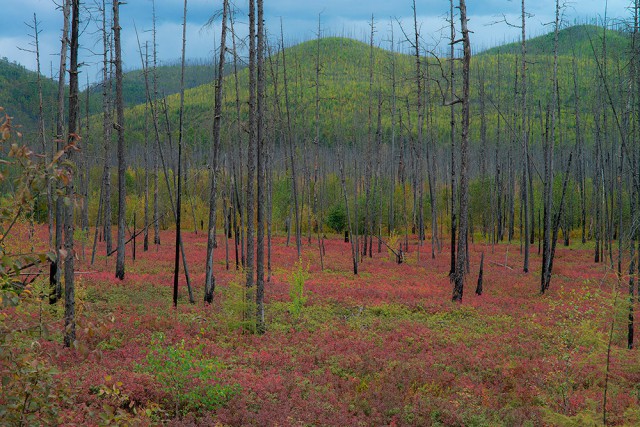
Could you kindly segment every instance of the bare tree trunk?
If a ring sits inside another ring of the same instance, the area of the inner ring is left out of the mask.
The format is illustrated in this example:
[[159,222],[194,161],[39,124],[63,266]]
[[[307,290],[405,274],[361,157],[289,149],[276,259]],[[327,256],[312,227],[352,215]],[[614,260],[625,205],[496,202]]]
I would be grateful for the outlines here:
[[[154,171],[153,176],[154,186],[153,203],[154,233],[154,245],[161,245],[160,235],[159,212],[159,163],[158,154],[160,142],[158,133],[156,130],[155,135],[155,144],[153,154],[153,165]],[[152,0],[153,14],[153,29],[152,33],[153,41],[153,66],[152,70],[153,84],[153,99],[149,99],[150,107],[155,111],[157,111],[157,100],[158,96],[157,81],[157,54],[156,31],[156,23],[155,0]],[[154,125],[157,130],[157,114],[154,118]],[[148,94],[146,98],[151,98]],[[147,92],[148,90],[148,82],[147,84]]]
[[[340,176],[343,193],[344,197],[346,214],[347,218],[349,233],[351,237],[349,240],[351,245],[353,264],[354,275],[358,275],[358,254],[357,243],[353,237],[354,235],[350,213],[349,209],[348,196],[346,184],[346,180],[344,168],[344,159],[342,155],[339,155],[339,162]],[[357,226],[357,220],[356,222],[356,228]]]
[[[147,99],[145,103],[144,122],[145,129],[144,142],[144,151],[143,155],[144,161],[144,220],[143,225],[144,229],[143,234],[143,250],[144,252],[148,251],[149,237],[149,161],[148,157],[149,143],[149,127],[148,118],[149,102]],[[146,74],[149,70],[148,51],[148,43],[145,43],[145,68],[143,72]]]
[[113,24],[115,56],[116,88],[116,100],[117,122],[115,125],[118,137],[118,143],[117,147],[118,155],[118,225],[117,248],[116,271],[116,278],[123,280],[125,273],[125,238],[126,216],[126,193],[125,178],[126,166],[124,140],[124,112],[123,87],[123,78],[121,52],[121,42],[120,33],[121,29],[119,21],[119,0],[113,0]]
[[390,27],[391,35],[390,46],[391,44],[391,51],[390,55],[391,61],[391,117],[391,144],[390,179],[389,204],[388,231],[389,237],[395,227],[395,222],[394,199],[396,183],[395,162],[396,154],[395,150],[396,134],[397,87],[396,76],[396,49],[394,40],[393,23]]
[[475,293],[480,296],[483,292],[483,283],[484,263],[484,251],[481,255],[481,259],[480,264],[478,279]]
[[[74,265],[75,254],[74,249],[74,182],[72,168],[70,164],[67,171],[71,176],[66,186],[66,197],[70,202],[66,205],[65,216],[65,272],[65,310],[64,347],[71,347],[76,339]],[[75,145],[80,139],[77,133],[78,115],[78,57],[79,35],[79,16],[80,0],[72,0],[72,15],[70,49],[70,68],[68,134],[67,141],[68,145]],[[68,150],[67,162],[73,162],[72,155],[72,150]]]
[[238,269],[238,240],[240,243],[240,258],[243,268],[246,264],[245,249],[245,229],[246,217],[243,213],[243,209],[244,201],[242,195],[245,193],[238,190],[243,188],[243,173],[242,166],[243,162],[242,145],[241,110],[239,92],[239,79],[238,60],[236,44],[236,39],[234,31],[234,23],[233,14],[230,14],[229,21],[231,32],[233,35],[232,40],[234,63],[233,62],[234,72],[235,96],[236,115],[237,149],[237,161],[232,162],[233,175],[234,173],[235,208],[239,215],[239,225],[236,229],[236,269]]
[[257,275],[256,282],[256,329],[259,334],[266,332],[264,312],[264,270],[265,246],[264,242],[265,232],[265,179],[266,175],[265,164],[266,159],[265,140],[265,53],[266,47],[264,23],[264,11],[263,0],[257,0],[257,116],[256,120],[257,128],[257,231],[256,271]]
[[210,304],[213,300],[213,295],[215,288],[215,278],[213,268],[213,261],[215,242],[216,205],[217,191],[217,173],[218,155],[220,143],[220,139],[222,104],[223,79],[226,51],[226,25],[229,7],[228,0],[223,0],[223,7],[220,48],[218,62],[218,71],[215,89],[213,131],[213,137],[212,164],[210,172],[211,182],[211,190],[209,204],[209,215],[205,280],[205,289],[204,298],[205,302]]
[[456,263],[456,240],[457,226],[456,205],[457,193],[456,188],[457,184],[456,179],[456,172],[457,168],[455,163],[456,157],[455,130],[455,112],[454,105],[455,85],[454,48],[455,42],[454,11],[453,0],[450,0],[450,89],[451,102],[450,111],[450,133],[451,155],[451,176],[450,180],[451,192],[451,225],[450,248],[450,267],[449,276],[452,281],[455,279]]
[[[149,79],[145,78],[145,88],[147,99],[151,108],[152,116],[154,127],[155,138],[158,143],[157,145],[157,149],[163,168],[163,173],[168,195],[172,214],[177,223],[177,218],[176,205],[174,204],[173,193],[168,174],[165,160],[161,146],[159,142],[159,128],[157,112],[156,108],[157,104],[155,102],[151,102],[151,93],[148,80]],[[180,238],[178,242],[182,260],[189,297],[189,303],[194,304],[195,300],[193,295],[186,256],[182,239]],[[144,70],[145,68],[145,63],[138,39],[139,50],[141,55],[141,63]],[[147,77],[147,72],[143,74]]]
[[469,133],[470,81],[470,71],[471,51],[467,21],[466,7],[465,0],[460,0],[459,6],[460,14],[463,49],[463,61],[462,72],[463,82],[462,105],[462,134],[460,148],[461,167],[460,170],[460,226],[459,231],[456,264],[456,268],[454,278],[455,285],[452,299],[458,302],[462,301],[464,281],[466,270],[467,255],[468,223],[469,219],[468,210],[468,155]]
[[[42,144],[43,165],[49,162],[47,154],[47,139],[44,116],[43,106],[44,106],[40,57],[39,38],[40,32],[36,15],[34,12],[33,19],[33,26],[29,26],[34,30],[34,38],[37,72],[38,102],[38,136]],[[49,174],[46,175],[47,181],[47,207],[48,223],[49,249],[54,251],[54,208],[53,201],[52,188],[49,178]]]
[[[64,132],[65,80],[67,68],[66,63],[68,46],[69,18],[71,6],[71,0],[65,0],[63,4],[63,28],[61,40],[60,62],[59,71],[58,83],[56,131],[56,151],[60,151],[65,138]],[[62,289],[60,281],[61,257],[60,250],[63,244],[64,201],[62,197],[58,197],[56,201],[56,216],[55,220],[56,226],[55,233],[56,255],[56,260],[51,267],[55,274],[50,275],[50,303],[53,304],[59,300],[62,296]]]
[[315,127],[314,150],[314,164],[313,187],[313,211],[317,224],[317,237],[320,260],[321,270],[324,271],[323,240],[321,234],[323,218],[318,205],[318,193],[319,179],[318,175],[319,161],[320,126],[320,68],[321,70],[320,59],[321,25],[320,14],[318,17],[318,26],[316,50],[315,79]]
[[176,202],[176,231],[175,248],[174,267],[173,290],[173,301],[174,307],[177,307],[178,299],[178,290],[180,266],[181,223],[182,189],[182,153],[184,128],[184,85],[185,65],[186,43],[187,0],[184,0],[183,17],[182,47],[181,66],[180,91],[179,123],[178,138],[177,179]]
[[88,150],[90,131],[90,122],[89,95],[90,95],[88,75],[87,76],[87,80],[85,104],[85,136],[83,142],[85,150],[81,152],[81,165],[82,163],[81,184],[80,186],[82,195],[81,214],[81,219],[82,239],[81,243],[82,249],[82,260],[85,261],[85,249],[89,234],[89,199],[90,171],[91,167],[89,163]]
[[[416,164],[414,168],[414,188],[419,185],[418,222],[418,235],[419,245],[421,246],[424,239],[423,202],[423,192],[422,173],[419,180],[417,176],[422,169],[422,162],[421,149],[423,145],[424,109],[425,103],[423,99],[423,87],[422,64],[420,54],[420,39],[419,28],[417,22],[417,13],[415,0],[413,2],[414,34],[413,47],[414,49],[415,63],[416,95],[417,121],[417,138],[414,156]],[[415,209],[415,200],[414,202],[414,211]],[[420,253],[418,250],[418,258]]]
[[281,22],[281,37],[283,69],[283,79],[285,99],[285,104],[287,119],[287,134],[292,178],[292,190],[294,202],[296,235],[296,244],[298,259],[301,255],[301,235],[300,212],[298,199],[297,182],[295,159],[295,153],[293,143],[292,126],[291,121],[287,74],[286,57],[284,46],[283,31]]
[[[247,249],[245,269],[246,269],[246,294],[247,302],[251,302],[252,295],[254,284],[254,258],[255,254],[254,233],[254,219],[255,211],[254,204],[255,166],[256,134],[256,33],[255,0],[249,0],[249,83],[248,140],[247,165],[248,167],[246,197],[247,233]],[[250,319],[253,314],[247,312],[244,319]],[[247,308],[251,305],[247,304]]]
[[431,243],[431,256],[434,260],[436,249],[440,250],[441,246],[437,231],[438,227],[437,222],[438,211],[437,204],[437,186],[436,168],[435,164],[436,160],[436,148],[434,132],[433,116],[431,95],[429,64],[427,61],[426,66],[426,85],[428,109],[427,114],[429,122],[429,135],[426,147],[427,176],[429,188],[429,195],[431,215],[431,228],[432,232]]
[[[556,115],[558,96],[558,39],[560,20],[560,7],[559,0],[556,0],[555,28],[554,37],[554,59],[552,88],[552,102],[550,108],[551,121],[550,128],[546,141],[544,153],[545,160],[544,203],[543,247],[542,262],[541,285],[541,294],[547,290],[550,283],[551,248],[550,246],[551,220],[553,205],[553,163],[555,139]],[[549,111],[546,116],[549,117]]]
[[580,97],[578,87],[578,74],[575,54],[574,50],[572,58],[573,81],[574,97],[575,125],[575,136],[578,143],[577,162],[578,175],[581,211],[581,232],[582,244],[586,243],[586,208],[586,179],[584,145],[581,129],[580,102]]
[[528,135],[527,122],[527,87],[526,70],[527,66],[526,59],[526,34],[525,29],[526,21],[525,0],[521,0],[521,50],[522,54],[521,61],[521,73],[520,77],[522,102],[521,107],[521,129],[523,165],[522,193],[522,197],[524,220],[524,255],[523,270],[525,273],[529,271],[529,258],[530,246],[529,242],[530,230],[530,216],[528,192],[534,190],[528,187],[530,180],[529,173],[530,169],[529,158]]
[[104,192],[104,218],[103,223],[106,252],[108,254],[112,252],[112,232],[111,187],[111,145],[113,121],[111,116],[112,110],[111,104],[112,82],[112,72],[113,62],[108,59],[113,57],[112,45],[110,37],[112,32],[112,28],[107,31],[107,16],[105,0],[103,0],[103,73],[102,93],[103,95],[103,128],[104,150],[105,155],[104,164],[103,180]]

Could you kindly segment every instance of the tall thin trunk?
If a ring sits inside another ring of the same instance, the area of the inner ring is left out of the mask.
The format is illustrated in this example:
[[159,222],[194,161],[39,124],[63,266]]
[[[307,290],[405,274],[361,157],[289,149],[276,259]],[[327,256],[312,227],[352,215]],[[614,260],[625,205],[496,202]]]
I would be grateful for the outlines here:
[[575,128],[575,136],[578,143],[577,161],[581,214],[581,232],[582,244],[586,243],[586,212],[587,208],[586,197],[586,188],[584,142],[582,138],[580,108],[580,98],[578,86],[578,75],[575,52],[574,50],[572,57],[573,84],[574,94]]
[[[637,280],[637,273],[636,246],[638,243],[638,235],[637,228],[632,228],[636,225],[639,218],[637,213],[638,189],[635,182],[632,182],[630,187],[631,210],[632,214],[631,219],[632,229],[630,237],[629,293],[629,304],[627,334],[627,348],[631,350],[634,346],[634,312],[636,300],[635,283]],[[638,100],[637,96],[638,80],[638,57],[632,59],[630,66],[630,89],[629,99],[632,104],[630,109],[631,113],[635,112],[635,120],[630,125],[631,129],[632,151],[632,174],[635,174],[638,169],[637,149],[638,123]],[[640,1],[634,0],[633,7],[633,21],[634,25],[633,29],[631,51],[635,52],[637,48],[639,28],[639,17]]]
[[[415,60],[416,97],[417,119],[417,138],[415,152],[416,167],[414,169],[414,187],[418,185],[418,175],[422,169],[421,154],[421,148],[423,145],[424,109],[422,75],[422,64],[420,54],[420,45],[419,47],[420,36],[417,21],[417,12],[414,0],[413,5],[414,29],[414,35],[415,39],[413,44]],[[423,199],[423,191],[422,178],[420,178],[419,183],[418,223],[418,238],[421,246],[424,239],[424,232],[423,209],[422,203]]]
[[112,29],[108,30],[107,23],[107,12],[105,0],[103,0],[103,26],[102,30],[103,42],[103,80],[102,84],[103,106],[103,119],[104,161],[103,181],[104,193],[104,218],[103,222],[104,236],[107,254],[112,253],[112,227],[111,190],[111,150],[112,128],[113,123],[111,114],[112,112],[111,100],[112,92],[112,72],[113,63],[109,60],[113,57],[111,38]]
[[256,111],[257,139],[257,234],[256,245],[257,243],[256,259],[256,328],[258,333],[264,333],[266,329],[264,313],[264,269],[265,247],[264,243],[265,231],[265,183],[266,173],[265,169],[266,163],[265,140],[265,52],[266,48],[265,39],[263,0],[257,0],[257,107]]
[[126,192],[125,179],[126,165],[124,141],[124,114],[123,81],[121,39],[120,35],[121,29],[119,21],[119,8],[120,4],[119,0],[113,0],[113,21],[115,60],[116,88],[116,102],[117,122],[115,125],[118,137],[117,147],[118,163],[118,228],[117,243],[116,278],[123,280],[125,273],[125,238],[126,216]]
[[434,260],[436,249],[440,250],[440,240],[438,239],[437,224],[438,209],[437,206],[437,198],[436,194],[437,190],[436,168],[435,164],[436,160],[436,148],[434,130],[431,94],[430,79],[429,65],[427,62],[426,67],[426,84],[428,109],[427,114],[429,122],[429,132],[426,153],[427,168],[429,191],[429,195],[431,214],[431,228],[432,232],[431,243],[431,256]]
[[521,85],[520,89],[521,93],[521,120],[522,156],[523,166],[522,193],[524,232],[524,253],[523,270],[525,273],[529,271],[529,258],[530,246],[529,242],[530,230],[530,215],[528,193],[534,189],[528,188],[529,184],[529,173],[530,169],[529,158],[528,135],[527,124],[527,87],[526,70],[527,66],[526,59],[526,23],[525,0],[521,0],[521,68],[520,81]]
[[546,141],[544,153],[545,155],[545,163],[544,200],[543,248],[542,261],[541,286],[541,293],[544,293],[549,287],[551,275],[550,267],[552,262],[551,255],[550,239],[551,227],[551,220],[553,205],[553,163],[555,139],[556,115],[558,96],[558,44],[560,17],[560,7],[559,0],[556,0],[555,28],[554,35],[554,59],[551,104],[549,113],[551,117],[550,129]]
[[457,195],[456,186],[456,161],[455,126],[455,110],[453,101],[455,93],[455,73],[454,60],[455,50],[454,52],[455,40],[454,13],[453,0],[450,0],[450,83],[450,95],[451,99],[450,114],[450,133],[451,155],[451,175],[450,179],[451,193],[451,213],[450,260],[450,266],[449,277],[453,282],[456,269],[456,239],[457,227],[456,204]]
[[[249,93],[248,130],[247,175],[246,204],[247,226],[247,249],[245,269],[246,269],[246,287],[247,307],[250,307],[254,283],[254,260],[255,254],[254,231],[254,222],[255,208],[254,199],[255,171],[256,167],[255,163],[256,137],[256,33],[255,0],[249,0]],[[244,319],[250,319],[252,314],[247,312]]]
[[462,76],[463,81],[462,104],[462,131],[460,149],[460,156],[461,160],[460,169],[460,222],[457,251],[456,266],[454,281],[453,301],[462,302],[464,279],[466,271],[467,257],[467,243],[469,226],[468,187],[468,157],[470,106],[470,70],[471,52],[465,0],[460,0],[459,6],[460,14],[463,49]]
[[[239,76],[236,37],[234,36],[232,40],[234,63],[233,61],[234,75],[235,97],[236,116],[237,158],[232,164],[233,174],[234,174],[235,208],[239,215],[239,227],[236,228],[236,269],[238,269],[238,240],[240,243],[240,258],[243,268],[246,264],[245,249],[245,229],[246,217],[243,212],[244,199],[243,198],[244,192],[239,192],[243,185],[243,172],[242,168],[243,160],[242,137],[241,106],[239,91]],[[233,14],[230,14],[229,19],[231,34],[235,34]]]
[[183,15],[182,47],[181,66],[180,91],[179,123],[178,138],[177,179],[176,202],[176,231],[175,248],[174,267],[173,290],[173,301],[174,307],[177,307],[178,299],[178,292],[180,264],[181,223],[182,191],[182,154],[184,127],[184,82],[185,68],[186,40],[187,0],[184,0]]
[[[160,142],[158,138],[158,133],[156,130],[155,135],[155,144],[153,153],[154,171],[153,177],[154,183],[153,205],[154,231],[154,244],[159,245],[161,244],[159,226],[160,228],[159,219],[159,163],[158,154]],[[153,22],[152,40],[153,44],[153,66],[152,70],[153,84],[153,99],[147,100],[153,110],[157,111],[157,100],[158,96],[157,79],[157,54],[156,31],[156,23],[155,0],[152,0]],[[154,115],[154,125],[157,130],[157,115]],[[147,92],[148,90],[148,82],[147,84]]]
[[[343,156],[339,156],[339,161],[340,177],[344,198],[345,204],[345,208],[347,219],[349,234],[351,238],[349,239],[351,247],[353,266],[354,275],[358,275],[358,256],[357,243],[354,238],[354,227],[352,226],[352,222],[349,207],[348,196],[346,184],[346,180],[344,168],[344,160]],[[357,228],[357,221],[355,221],[356,225]]]
[[[65,248],[66,254],[64,263],[65,277],[65,311],[64,346],[69,347],[73,344],[76,338],[74,264],[75,257],[74,248],[74,183],[72,167],[68,165],[68,172],[72,177],[66,185],[66,196],[71,203],[66,204],[65,217]],[[80,0],[72,0],[72,15],[70,49],[70,67],[68,132],[67,143],[74,146],[80,139],[77,133],[78,117],[79,110],[78,105],[78,57],[79,35],[79,18]],[[67,162],[73,162],[71,149],[67,156]]]
[[[150,106],[152,115],[152,120],[154,127],[155,139],[158,143],[156,147],[163,167],[163,174],[168,194],[172,214],[177,223],[177,217],[176,206],[174,203],[172,187],[169,180],[169,176],[162,148],[159,142],[159,133],[158,114],[156,109],[157,105],[155,102],[151,102],[151,93],[148,78],[145,78],[145,89],[147,100]],[[190,303],[194,305],[195,301],[192,289],[186,256],[182,239],[180,238],[178,242],[182,260]],[[138,39],[139,49],[142,67],[145,69],[145,63],[139,41]],[[144,77],[149,74],[144,73]]]
[[212,166],[210,171],[211,183],[209,206],[209,216],[205,281],[205,291],[204,298],[205,302],[210,303],[213,301],[213,295],[215,288],[215,278],[213,268],[213,261],[215,242],[216,205],[217,193],[217,167],[220,142],[221,119],[222,109],[223,75],[225,63],[226,43],[226,25],[229,5],[227,0],[223,0],[223,9],[220,48],[218,62],[217,80],[215,86],[213,134]]
[[88,154],[89,136],[91,135],[90,126],[90,112],[89,103],[90,99],[89,80],[87,74],[87,81],[85,103],[85,136],[83,142],[85,150],[81,151],[81,155],[82,171],[81,175],[82,184],[81,182],[82,195],[81,224],[83,236],[82,239],[82,260],[85,261],[85,248],[89,233],[89,197],[90,175],[91,165],[90,167]]
[[[39,37],[40,31],[38,27],[38,22],[35,12],[33,15],[33,27],[37,72],[38,102],[38,136],[42,145],[43,164],[47,164],[48,160],[47,151],[47,145],[48,147],[43,107],[44,106],[42,80],[40,56]],[[49,246],[50,251],[54,249],[54,211],[52,187],[47,175],[47,208],[48,224]]]
[[295,153],[293,143],[292,124],[289,97],[286,61],[286,53],[284,47],[284,42],[282,26],[282,21],[281,23],[281,37],[282,51],[283,73],[283,78],[285,101],[285,105],[287,120],[287,140],[288,140],[291,171],[292,190],[294,202],[296,235],[296,246],[298,259],[301,255],[301,227],[299,203],[298,198],[297,181],[295,157]]
[[317,222],[317,237],[320,260],[321,270],[324,270],[323,239],[321,235],[323,218],[322,217],[322,210],[318,207],[319,164],[320,130],[320,56],[321,34],[321,19],[319,14],[318,19],[318,28],[316,48],[315,79],[315,127],[314,150],[314,163],[313,186],[313,212]]
[[[66,63],[68,46],[69,18],[71,6],[71,0],[65,0],[62,7],[63,17],[63,27],[61,39],[61,43],[60,60],[58,82],[57,107],[56,132],[56,151],[60,151],[63,147],[65,137],[64,133],[65,87],[66,74],[67,70]],[[53,265],[54,273],[50,277],[50,303],[56,303],[62,296],[62,289],[60,281],[61,255],[60,250],[63,244],[63,229],[64,203],[62,197],[58,197],[56,201],[56,214],[55,221],[56,225],[55,232],[56,260]]]
[[391,24],[391,38],[390,42],[391,50],[390,56],[391,60],[391,139],[390,179],[389,204],[388,230],[388,234],[391,235],[392,231],[395,227],[395,222],[394,199],[396,183],[395,163],[396,151],[395,153],[396,133],[397,88],[396,75],[396,57],[394,37],[393,24]]

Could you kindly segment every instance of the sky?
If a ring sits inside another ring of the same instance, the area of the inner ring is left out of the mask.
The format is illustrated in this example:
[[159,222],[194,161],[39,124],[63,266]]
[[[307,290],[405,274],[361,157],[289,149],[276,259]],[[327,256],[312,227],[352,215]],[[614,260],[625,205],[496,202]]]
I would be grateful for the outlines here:
[[[389,47],[390,29],[393,24],[396,40],[400,38],[400,24],[409,32],[413,31],[412,0],[264,0],[266,28],[271,40],[280,40],[280,22],[283,26],[285,43],[291,44],[316,38],[319,15],[322,36],[346,36],[365,41],[369,38],[371,16],[375,23],[376,44],[382,47]],[[55,76],[60,46],[60,34],[62,27],[62,13],[58,5],[62,0],[5,0],[0,25],[0,57],[5,57],[32,70],[36,70],[33,23],[35,12],[38,23],[42,74]],[[519,24],[521,4],[519,0],[467,0],[467,5],[472,46],[477,50],[517,40],[521,30],[510,24]],[[186,55],[189,60],[211,61],[220,33],[219,22],[206,26],[207,21],[221,9],[222,0],[189,0],[187,16],[187,42]],[[135,27],[142,44],[151,39],[152,17],[152,0],[128,0],[120,8],[124,70],[141,68]],[[174,63],[180,60],[183,11],[183,0],[156,0],[158,57],[161,62]],[[100,24],[91,20],[101,20],[98,10],[103,0],[83,0],[80,62],[84,63],[82,82],[100,80],[102,42],[98,29]],[[605,16],[605,2],[608,20],[627,19],[631,14],[628,8],[632,0],[565,0],[564,22],[568,24]],[[415,0],[421,36],[425,44],[434,48],[449,30],[445,19],[449,9],[449,0]],[[526,0],[527,12],[531,14],[527,21],[528,38],[553,30],[550,25],[554,18],[555,0]],[[237,9],[236,22],[237,32],[240,38],[247,33],[247,0],[233,0]]]

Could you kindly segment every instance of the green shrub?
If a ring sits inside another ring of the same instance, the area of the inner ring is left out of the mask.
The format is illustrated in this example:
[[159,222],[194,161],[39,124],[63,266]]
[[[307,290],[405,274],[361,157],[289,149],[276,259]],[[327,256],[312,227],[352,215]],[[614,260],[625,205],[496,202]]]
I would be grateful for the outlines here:
[[304,294],[304,288],[306,280],[310,277],[308,271],[308,264],[306,268],[300,258],[295,265],[295,270],[293,271],[290,283],[290,289],[289,294],[291,299],[290,308],[290,313],[297,318],[301,313],[304,306],[308,298]]
[[222,307],[223,315],[229,329],[232,330],[242,329],[251,333],[256,333],[256,320],[255,316],[256,308],[254,287],[247,289],[243,281],[243,276],[239,273],[235,279],[230,281],[227,287],[222,289]]
[[167,410],[174,410],[176,416],[185,414],[189,412],[205,410],[214,410],[225,404],[239,392],[239,386],[222,384],[216,375],[223,367],[221,362],[213,358],[209,358],[204,355],[202,345],[192,348],[187,347],[184,340],[174,345],[167,345],[164,333],[153,333],[151,344],[144,365],[138,365],[138,370],[149,373],[161,384],[162,388],[170,397]]
[[338,233],[342,233],[345,229],[347,224],[347,220],[345,208],[343,204],[336,204],[331,207],[329,211],[325,222],[327,226],[334,230]]

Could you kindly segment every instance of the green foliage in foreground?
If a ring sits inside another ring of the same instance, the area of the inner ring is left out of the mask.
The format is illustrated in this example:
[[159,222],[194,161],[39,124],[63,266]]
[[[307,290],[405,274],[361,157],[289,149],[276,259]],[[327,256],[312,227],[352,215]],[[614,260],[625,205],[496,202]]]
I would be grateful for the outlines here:
[[204,355],[202,346],[187,348],[184,340],[174,345],[167,345],[164,333],[155,333],[152,337],[151,344],[144,363],[138,366],[138,370],[152,374],[170,397],[169,408],[173,408],[176,416],[182,414],[201,411],[213,410],[225,404],[240,391],[238,385],[227,385],[221,384],[217,374],[224,366],[214,358],[208,358]]
[[291,299],[291,305],[289,311],[295,317],[299,317],[308,298],[305,294],[305,282],[310,278],[309,269],[309,265],[305,266],[301,258],[296,263],[291,277],[289,295]]

